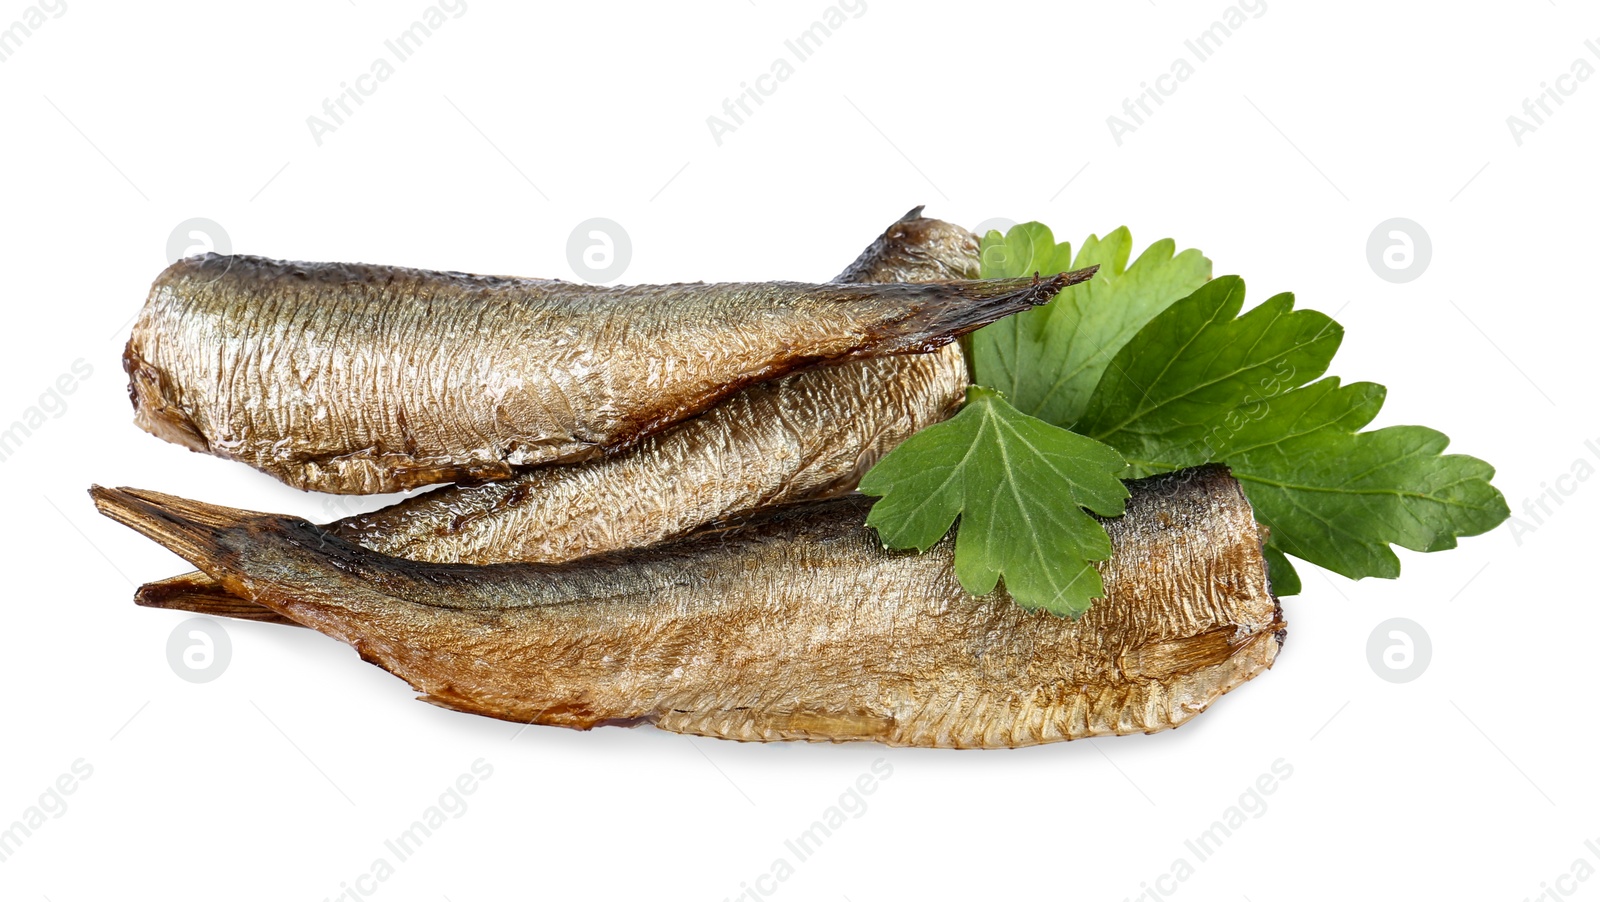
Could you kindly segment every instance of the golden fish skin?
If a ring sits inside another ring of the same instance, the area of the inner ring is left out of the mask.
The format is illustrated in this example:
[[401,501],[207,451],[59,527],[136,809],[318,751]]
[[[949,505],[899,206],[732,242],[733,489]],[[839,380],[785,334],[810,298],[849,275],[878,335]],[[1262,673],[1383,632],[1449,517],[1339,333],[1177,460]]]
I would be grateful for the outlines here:
[[845,283],[924,282],[951,281],[978,279],[981,270],[980,237],[965,228],[944,221],[922,217],[923,206],[917,206],[893,223],[844,270],[832,281]]
[[[524,469],[504,481],[438,488],[371,513],[344,518],[323,528],[346,540],[389,555],[439,563],[560,562],[594,553],[643,546],[680,535],[709,523],[732,520],[756,508],[833,495],[853,489],[867,468],[913,433],[953,413],[963,400],[969,377],[962,349],[953,343],[931,353],[890,356],[825,367],[745,388],[701,415],[617,453],[588,461]],[[972,278],[978,271],[978,237],[957,225],[920,217],[920,207],[893,224],[836,280],[916,282]],[[195,572],[142,586],[136,598],[142,605],[284,622],[270,610],[232,597],[203,573]]]
[[615,451],[698,413],[745,386],[825,363],[932,349],[1002,316],[1046,302],[1062,288],[1091,275],[910,285],[743,283],[611,287],[356,264],[299,263],[210,254],[178,261],[157,277],[123,354],[138,425],[169,442],[248,463],[298,488],[337,493],[382,493],[438,483],[506,478],[518,466],[577,460]]
[[457,565],[421,563],[374,554],[298,519],[246,512],[138,490],[91,488],[99,510],[191,560],[234,592],[342,641],[444,707],[515,721],[578,728],[649,723],[670,731],[741,740],[871,740],[902,747],[1010,748],[1092,736],[1153,732],[1177,726],[1273,663],[1286,628],[1269,586],[1250,504],[1224,468],[1209,467],[1132,482],[1126,515],[1106,522],[1115,552],[1100,568],[1108,594],[1077,622],[1018,607],[1001,590],[979,599],[966,594],[953,575],[953,536],[921,555],[886,551],[863,522],[871,501],[857,495],[798,506],[726,530],[702,532],[674,542],[560,564]]

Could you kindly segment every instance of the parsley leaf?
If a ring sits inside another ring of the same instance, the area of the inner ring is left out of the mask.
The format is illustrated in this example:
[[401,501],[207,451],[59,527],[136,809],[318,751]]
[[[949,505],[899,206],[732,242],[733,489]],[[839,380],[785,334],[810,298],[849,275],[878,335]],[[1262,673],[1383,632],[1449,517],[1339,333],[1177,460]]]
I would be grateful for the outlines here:
[[1398,576],[1400,566],[1390,544],[1425,552],[1454,547],[1459,536],[1481,534],[1510,516],[1502,495],[1489,484],[1494,468],[1472,457],[1441,454],[1449,438],[1423,426],[1397,426],[1359,433],[1378,414],[1386,392],[1371,382],[1343,385],[1335,377],[1304,385],[1324,372],[1343,334],[1338,324],[1320,313],[1292,310],[1292,295],[1278,295],[1239,317],[1245,285],[1235,277],[1220,277],[1157,316],[1119,351],[1075,427],[1125,453],[1134,474],[1143,475],[1214,462],[1227,463],[1271,536],[1266,552],[1276,594],[1289,595],[1300,590],[1287,553],[1353,578]]
[[1082,508],[1086,507],[1103,516],[1121,515],[1128,492],[1118,477],[1125,465],[1116,452],[1102,444],[1019,412],[995,390],[971,387],[966,404],[953,418],[923,429],[880,460],[859,485],[862,492],[879,497],[867,519],[888,546],[924,551],[942,539],[959,516],[955,553],[955,576],[974,596],[990,593],[1003,575],[1011,598],[1027,608],[1042,608],[1059,615],[1079,617],[1104,590],[1091,561],[1109,558],[1112,550],[1105,528]]
[[1050,230],[1037,222],[1012,227],[1004,237],[994,230],[982,240],[982,278],[1025,276],[1037,272],[1045,276],[1098,264],[1100,269],[1090,282],[1063,293],[1047,305],[999,321],[974,334],[971,345],[976,382],[1001,390],[1017,409],[1061,426],[1079,418],[1091,393],[1116,352],[1156,314],[1205,283],[1211,274],[1211,261],[1192,248],[1175,254],[1175,242],[1166,238],[1151,245],[1129,266],[1133,238],[1125,226],[1108,233],[1103,239],[1091,234],[1074,257],[1069,243],[1056,243]]
[[1286,556],[1270,538],[1263,543],[1262,552],[1267,565],[1270,588],[1273,593],[1280,597],[1296,595],[1302,591],[1302,585],[1299,576]]
[[1456,547],[1458,536],[1482,534],[1510,516],[1503,497],[1489,482],[1495,472],[1489,464],[1469,456],[1440,454],[1450,441],[1444,434],[1421,426],[1393,426],[1357,434],[1347,423],[1369,421],[1383,401],[1383,387],[1360,383],[1340,388],[1334,378],[1295,391],[1270,403],[1276,410],[1241,431],[1222,455],[1232,467],[1260,521],[1269,525],[1274,547],[1348,577],[1398,577],[1401,568],[1390,543],[1424,553]]
[[1132,459],[1136,476],[1220,460],[1215,453],[1218,424],[1238,408],[1263,402],[1324,373],[1342,338],[1342,328],[1329,317],[1311,310],[1293,311],[1293,295],[1280,293],[1239,317],[1245,294],[1244,282],[1235,275],[1212,280],[1155,317],[1118,351],[1074,429],[1111,445]]
[[1076,618],[1104,591],[1092,562],[1110,557],[1111,545],[1103,527],[1084,508],[1104,516],[1120,515],[1127,493],[1119,481],[1209,463],[1228,464],[1267,531],[1263,550],[1275,594],[1292,596],[1302,588],[1290,554],[1353,578],[1399,575],[1393,544],[1424,552],[1454,547],[1458,537],[1484,533],[1510,516],[1486,462],[1444,452],[1448,437],[1420,426],[1394,426],[1362,432],[1383,406],[1384,387],[1323,377],[1342,339],[1342,327],[1320,312],[1294,309],[1293,295],[1280,294],[1242,314],[1246,286],[1234,275],[1208,281],[1212,263],[1198,252],[1157,241],[1129,266],[1132,240],[1126,228],[1086,240],[1076,255],[1041,224],[1029,223],[983,237],[981,274],[986,278],[1052,274],[1100,264],[1095,278],[1036,309],[993,323],[971,336],[974,385],[960,414],[923,430],[881,460],[860,483],[863,493],[880,496],[867,519],[889,547],[928,549],[957,522],[955,573],[969,593],[988,594],[1002,577],[1014,601]]

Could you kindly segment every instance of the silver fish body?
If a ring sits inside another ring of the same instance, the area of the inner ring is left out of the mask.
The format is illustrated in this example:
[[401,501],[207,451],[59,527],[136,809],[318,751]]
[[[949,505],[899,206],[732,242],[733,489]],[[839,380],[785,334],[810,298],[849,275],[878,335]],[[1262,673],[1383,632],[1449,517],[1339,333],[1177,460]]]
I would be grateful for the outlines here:
[[1107,595],[1077,622],[1018,607],[1001,590],[982,598],[969,597],[954,577],[952,536],[922,555],[886,551],[863,522],[870,502],[858,495],[794,507],[726,530],[701,532],[678,541],[561,564],[454,565],[421,563],[377,555],[297,519],[245,512],[137,490],[92,489],[101,512],[165,544],[242,596],[353,646],[362,658],[394,673],[438,705],[508,720],[581,728],[649,723],[666,730],[741,740],[873,740],[893,745],[968,748],[1012,747],[1084,737],[1157,731],[1181,725],[1230,690],[1271,666],[1283,638],[1283,616],[1268,586],[1258,529],[1238,484],[1219,467],[1138,480],[1124,516],[1106,522],[1115,552],[1100,568]]
[[[745,388],[702,414],[620,452],[587,461],[522,469],[508,479],[476,485],[441,487],[373,512],[344,518],[324,528],[342,538],[389,555],[442,563],[561,562],[590,554],[652,544],[712,523],[731,521],[759,508],[849,492],[875,460],[917,431],[951,414],[962,401],[969,378],[962,348],[954,342],[930,353],[897,355],[829,366]],[[890,226],[836,281],[915,282],[974,278],[978,271],[978,237],[958,226],[920,216],[920,207]],[[145,585],[136,596],[142,605],[278,620],[269,610],[229,596],[209,577],[197,572]]]
[[154,283],[123,355],[139,426],[187,447],[245,462],[299,488],[339,493],[385,493],[437,483],[507,478],[517,466],[584,459],[614,452],[697,414],[744,387],[830,362],[930,350],[1001,316],[1044,302],[1088,273],[1053,278],[882,285],[751,283],[610,287],[354,264],[293,263],[246,256],[207,255],[175,262]]

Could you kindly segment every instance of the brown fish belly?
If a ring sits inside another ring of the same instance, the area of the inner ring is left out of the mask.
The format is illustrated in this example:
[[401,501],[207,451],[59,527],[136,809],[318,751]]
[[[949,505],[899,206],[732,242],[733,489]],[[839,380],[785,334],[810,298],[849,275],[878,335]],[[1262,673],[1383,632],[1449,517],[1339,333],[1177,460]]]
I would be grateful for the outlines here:
[[505,479],[518,466],[582,459],[618,450],[700,412],[741,388],[827,363],[936,348],[999,317],[1046,301],[1088,273],[1033,279],[871,285],[768,283],[611,287],[355,264],[298,263],[213,254],[175,262],[155,282],[123,354],[138,425],[193,450],[241,460],[298,488],[338,493],[384,493],[443,482]]
[[971,598],[954,579],[951,537],[924,555],[887,552],[863,523],[870,502],[856,495],[793,508],[754,522],[649,548],[554,565],[516,564],[485,566],[427,564],[380,556],[291,518],[255,514],[134,490],[93,489],[100,510],[187,557],[236,593],[354,646],[363,658],[395,673],[438,705],[509,720],[584,728],[615,723],[650,723],[671,731],[742,740],[873,740],[893,745],[968,748],[1012,747],[1091,736],[1151,732],[1177,726],[1274,662],[1285,625],[1269,588],[1252,511],[1232,477],[1214,467],[1136,481],[1124,516],[1107,522],[1115,553],[1100,568],[1108,594],[1077,622],[1021,608],[1002,593]]
[[[830,366],[746,388],[702,414],[623,451],[594,460],[526,469],[507,479],[480,485],[442,487],[373,512],[342,519],[323,528],[347,540],[389,555],[440,563],[560,562],[595,553],[647,545],[687,533],[706,524],[735,519],[756,509],[851,491],[871,464],[918,430],[950,415],[963,400],[968,377],[962,349],[953,343],[931,353],[892,356]],[[971,278],[978,274],[978,238],[964,228],[920,216],[920,207],[890,226],[836,281],[909,282]],[[140,587],[139,604],[288,623],[269,610],[233,597],[198,571]]]

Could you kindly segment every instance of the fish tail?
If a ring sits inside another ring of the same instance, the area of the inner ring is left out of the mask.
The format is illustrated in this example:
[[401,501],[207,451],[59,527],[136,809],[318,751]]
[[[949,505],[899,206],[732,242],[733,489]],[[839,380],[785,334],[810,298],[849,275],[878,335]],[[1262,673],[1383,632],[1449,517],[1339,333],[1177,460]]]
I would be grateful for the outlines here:
[[903,287],[932,299],[928,302],[910,304],[907,315],[890,324],[876,353],[906,353],[931,351],[999,319],[1048,303],[1064,288],[1089,281],[1099,266],[1091,267],[1041,278],[1037,273],[1031,277],[938,283]]
[[277,615],[343,639],[350,627],[372,614],[355,594],[334,598],[314,590],[320,579],[351,565],[362,552],[301,519],[225,507],[146,490],[95,486],[89,491],[100,513],[141,533],[189,561],[210,577],[210,584],[186,576],[141,589],[135,600],[144,605],[238,616],[242,611],[251,619],[263,619],[262,612],[240,607],[241,602],[262,606]]
[[194,501],[161,493],[131,488],[108,488],[94,485],[88,490],[98,510],[104,515],[135,530],[204,569],[206,565],[219,566],[229,555],[227,548],[229,534],[248,529],[256,521],[269,518],[252,512]]
[[137,591],[134,599],[137,605],[155,608],[183,611],[206,615],[291,625],[299,624],[269,608],[233,593],[215,579],[200,571],[188,573],[144,584]]

